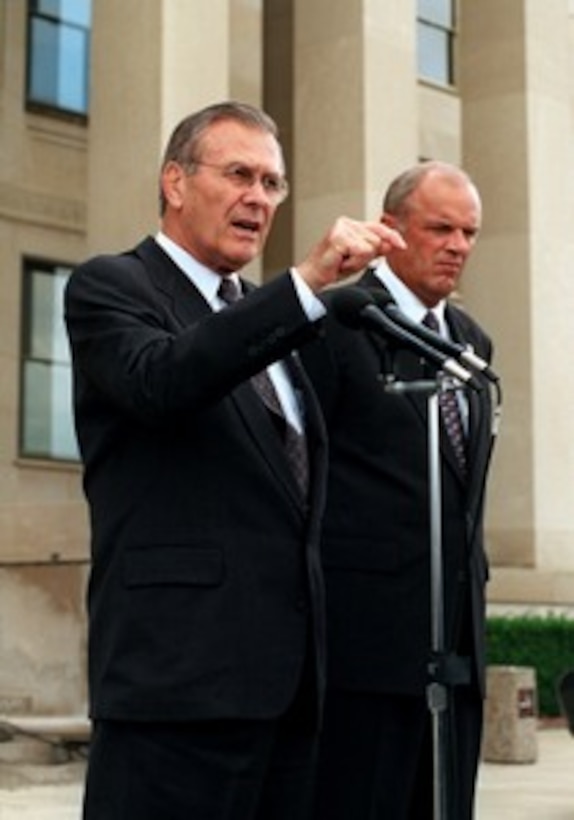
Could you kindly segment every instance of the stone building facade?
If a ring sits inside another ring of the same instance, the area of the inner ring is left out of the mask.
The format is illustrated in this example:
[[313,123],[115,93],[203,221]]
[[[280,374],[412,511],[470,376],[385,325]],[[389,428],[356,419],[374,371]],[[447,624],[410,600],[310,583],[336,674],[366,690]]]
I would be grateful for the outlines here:
[[[60,296],[68,269],[93,253],[126,248],[157,227],[156,184],[159,155],[172,126],[186,113],[218,99],[236,98],[262,105],[279,121],[293,193],[280,212],[265,259],[250,272],[257,281],[301,257],[314,238],[339,214],[376,219],[384,187],[396,173],[419,158],[442,158],[466,166],[483,192],[485,227],[462,284],[460,300],[491,331],[496,343],[496,368],[504,379],[503,415],[488,496],[488,540],[492,564],[490,602],[557,606],[574,604],[574,442],[568,401],[574,394],[574,370],[567,361],[574,335],[569,309],[574,303],[574,5],[570,0],[454,0],[444,2],[389,0],[92,0],[89,28],[89,104],[83,113],[35,103],[33,84],[47,79],[33,73],[30,52],[34,47],[27,0],[0,0],[0,663],[0,712],[67,713],[84,710],[85,594],[88,566],[88,523],[69,424],[69,365],[61,335]],[[81,77],[69,75],[73,87],[81,87]]]

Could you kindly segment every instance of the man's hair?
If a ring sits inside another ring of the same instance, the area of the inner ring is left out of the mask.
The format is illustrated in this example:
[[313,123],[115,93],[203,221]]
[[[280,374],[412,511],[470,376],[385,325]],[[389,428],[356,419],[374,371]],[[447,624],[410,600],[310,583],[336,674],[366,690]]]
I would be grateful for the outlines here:
[[[200,148],[202,139],[206,131],[214,124],[221,121],[231,120],[252,128],[267,132],[278,140],[278,127],[274,120],[266,113],[260,109],[247,103],[232,101],[227,101],[208,106],[184,118],[174,129],[165,149],[161,165],[162,171],[169,162],[175,162],[184,166],[192,166],[194,160],[200,159]],[[165,197],[160,182],[160,214],[163,215],[166,205]]]
[[394,216],[402,216],[407,211],[409,198],[419,186],[425,177],[431,173],[436,172],[453,180],[464,181],[476,189],[475,184],[467,173],[457,166],[437,160],[428,160],[419,163],[402,173],[391,182],[385,194],[383,202],[383,211]]

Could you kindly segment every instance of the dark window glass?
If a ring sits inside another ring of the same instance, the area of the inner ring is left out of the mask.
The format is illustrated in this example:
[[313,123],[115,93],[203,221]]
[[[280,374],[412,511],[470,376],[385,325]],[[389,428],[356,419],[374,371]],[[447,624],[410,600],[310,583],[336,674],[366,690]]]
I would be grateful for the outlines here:
[[21,372],[21,415],[20,448],[21,456],[62,460],[78,460],[78,453],[72,414],[71,366],[69,346],[63,319],[63,296],[64,288],[71,271],[69,267],[27,260],[24,264],[23,313],[23,334]]
[[27,100],[29,104],[57,109],[74,114],[87,115],[89,98],[89,60],[91,13],[91,0],[29,0]]

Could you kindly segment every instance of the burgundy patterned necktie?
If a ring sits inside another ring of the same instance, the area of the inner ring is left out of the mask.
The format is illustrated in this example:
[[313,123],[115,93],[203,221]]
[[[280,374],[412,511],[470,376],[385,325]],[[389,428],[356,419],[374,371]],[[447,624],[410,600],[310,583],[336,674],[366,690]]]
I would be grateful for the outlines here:
[[[466,439],[459,406],[455,390],[449,387],[445,391],[444,389],[439,392],[439,402],[442,419],[456,456],[459,465],[463,474],[466,474],[467,463],[466,462]],[[425,315],[422,323],[437,333],[440,333],[439,323],[435,313],[429,310]]]
[[[265,369],[251,377],[251,383],[264,405],[271,414],[276,425],[279,428],[288,461],[304,497],[306,497],[308,492],[309,472],[307,445],[305,435],[296,430],[286,419],[276,390],[266,368]],[[227,277],[222,277],[218,291],[218,295],[226,304],[230,304],[241,298],[242,294],[235,282]]]

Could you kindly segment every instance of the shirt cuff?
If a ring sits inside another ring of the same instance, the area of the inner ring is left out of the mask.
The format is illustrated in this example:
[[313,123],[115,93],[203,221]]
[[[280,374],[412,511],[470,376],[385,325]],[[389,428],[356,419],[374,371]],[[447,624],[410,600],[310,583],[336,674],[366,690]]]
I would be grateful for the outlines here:
[[317,321],[326,315],[326,309],[324,305],[307,284],[294,267],[289,270],[295,289],[303,310],[310,321]]

